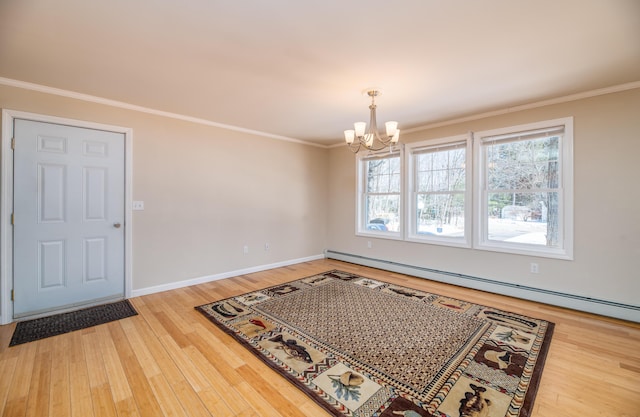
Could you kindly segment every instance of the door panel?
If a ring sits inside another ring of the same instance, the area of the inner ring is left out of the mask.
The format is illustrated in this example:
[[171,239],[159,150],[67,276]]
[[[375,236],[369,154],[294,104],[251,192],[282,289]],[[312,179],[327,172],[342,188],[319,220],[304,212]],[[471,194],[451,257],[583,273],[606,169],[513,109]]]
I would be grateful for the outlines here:
[[107,180],[107,173],[106,169],[99,167],[85,167],[83,170],[83,185],[85,201],[84,202],[84,221],[106,221],[106,204],[108,200],[106,178]]
[[14,290],[14,318],[22,317],[90,303],[98,300],[124,297],[124,228],[119,226],[124,223],[124,134],[48,123],[16,119],[14,123],[15,148],[14,155],[14,246],[13,254]]
[[38,255],[38,281],[39,285],[38,290],[43,290],[58,287],[64,287],[66,284],[66,258],[65,241],[60,240],[56,241],[40,241]]
[[106,271],[106,246],[106,238],[102,237],[100,238],[88,238],[84,240],[83,255],[83,278],[85,282],[103,280],[107,280]]
[[66,166],[56,164],[44,163],[38,165],[38,205],[39,223],[65,222],[65,197],[67,193],[66,187],[67,183]]

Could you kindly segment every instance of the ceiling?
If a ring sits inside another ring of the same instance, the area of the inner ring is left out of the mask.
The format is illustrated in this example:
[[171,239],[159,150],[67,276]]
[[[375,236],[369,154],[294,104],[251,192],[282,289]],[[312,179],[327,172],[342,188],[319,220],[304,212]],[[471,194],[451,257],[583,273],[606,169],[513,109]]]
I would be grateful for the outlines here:
[[288,0],[108,0],[0,0],[0,77],[67,90],[264,133],[324,145],[340,143],[343,133],[356,121],[368,121],[369,98],[361,92],[370,87],[379,87],[378,121],[397,120],[402,131],[433,123],[617,85],[640,81],[640,0],[396,0],[336,0],[310,1]]

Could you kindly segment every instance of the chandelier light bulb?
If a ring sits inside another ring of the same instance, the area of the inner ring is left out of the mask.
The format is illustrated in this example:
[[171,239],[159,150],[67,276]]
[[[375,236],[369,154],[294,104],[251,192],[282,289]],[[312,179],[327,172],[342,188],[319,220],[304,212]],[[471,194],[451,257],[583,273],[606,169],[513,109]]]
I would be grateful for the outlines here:
[[354,142],[355,136],[355,131],[353,130],[345,130],[344,133],[346,143],[350,145]]
[[366,125],[366,123],[364,122],[358,122],[354,123],[355,132],[355,136],[359,138],[363,137],[365,133]]
[[397,131],[397,127],[398,123],[395,121],[389,121],[385,123],[386,131],[386,133],[388,137],[394,137]]

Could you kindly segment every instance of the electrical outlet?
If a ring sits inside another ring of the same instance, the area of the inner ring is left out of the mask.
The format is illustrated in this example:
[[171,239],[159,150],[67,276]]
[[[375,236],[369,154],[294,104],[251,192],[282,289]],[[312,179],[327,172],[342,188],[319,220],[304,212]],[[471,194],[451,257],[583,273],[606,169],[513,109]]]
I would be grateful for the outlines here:
[[243,250],[243,252],[246,256],[249,252],[249,247],[248,245],[244,245]]
[[530,272],[535,274],[539,273],[539,265],[536,263],[531,263],[530,266]]
[[132,209],[135,210],[144,210],[144,201],[133,201],[132,205]]
[[367,241],[367,246],[369,249],[372,248],[372,243],[371,241]]
[[265,251],[269,251],[270,247],[270,245],[267,241],[264,245],[264,249]]

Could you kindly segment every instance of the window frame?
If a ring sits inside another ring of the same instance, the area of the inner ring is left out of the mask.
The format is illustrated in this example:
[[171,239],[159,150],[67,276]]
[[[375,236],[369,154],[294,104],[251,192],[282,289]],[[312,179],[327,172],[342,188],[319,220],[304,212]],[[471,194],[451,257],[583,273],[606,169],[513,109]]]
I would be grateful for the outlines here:
[[[404,238],[404,179],[404,151],[403,146],[397,146],[378,152],[369,152],[362,154],[357,154],[356,159],[356,178],[357,182],[356,203],[356,217],[355,234],[358,236],[364,236],[396,240],[403,240]],[[400,178],[399,190],[397,194],[399,198],[398,207],[398,232],[373,230],[367,229],[365,222],[367,218],[367,207],[366,200],[368,195],[367,188],[367,175],[365,171],[366,162],[373,159],[383,159],[396,156],[399,158],[400,166],[399,170]]]
[[[405,145],[405,155],[406,187],[404,199],[407,207],[406,214],[405,230],[406,240],[412,242],[468,248],[472,247],[472,224],[473,219],[472,212],[473,185],[472,140],[470,133],[442,138],[426,140]],[[433,149],[435,153],[439,147],[445,148],[457,144],[464,143],[465,155],[465,189],[463,194],[464,198],[464,237],[455,237],[419,234],[417,230],[417,195],[423,193],[417,192],[417,170],[416,157],[424,150]]]
[[[475,132],[473,136],[474,180],[473,192],[474,198],[473,216],[474,230],[473,247],[476,249],[523,255],[572,260],[573,256],[573,117],[562,118],[508,127]],[[486,151],[487,147],[482,145],[488,142],[488,138],[504,135],[510,135],[543,129],[549,129],[558,126],[564,126],[564,133],[560,140],[558,161],[559,165],[558,196],[559,208],[558,228],[560,235],[560,241],[558,247],[549,247],[540,245],[492,240],[488,239],[488,226],[489,220],[487,199],[489,193],[487,183]]]

